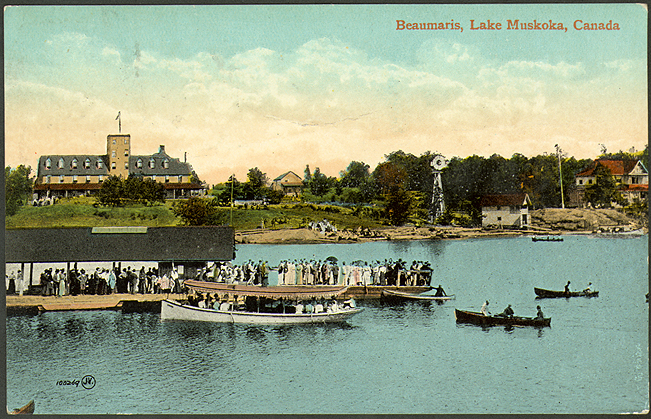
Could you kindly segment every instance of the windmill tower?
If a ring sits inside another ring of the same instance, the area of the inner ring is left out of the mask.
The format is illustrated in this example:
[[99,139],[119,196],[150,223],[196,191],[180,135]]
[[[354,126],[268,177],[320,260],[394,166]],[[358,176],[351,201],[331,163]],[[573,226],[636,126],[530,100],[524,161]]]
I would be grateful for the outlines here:
[[441,170],[446,167],[447,163],[444,156],[437,154],[433,157],[431,164],[433,175],[433,185],[432,200],[430,210],[430,223],[435,223],[433,222],[445,212],[445,208],[441,176]]

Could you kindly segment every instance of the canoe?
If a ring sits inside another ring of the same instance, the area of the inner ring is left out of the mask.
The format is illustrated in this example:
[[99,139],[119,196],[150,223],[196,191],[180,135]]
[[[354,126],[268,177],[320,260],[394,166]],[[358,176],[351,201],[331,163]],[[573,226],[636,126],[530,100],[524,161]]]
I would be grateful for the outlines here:
[[598,297],[599,291],[591,291],[587,292],[581,291],[565,293],[564,291],[556,291],[543,289],[534,287],[534,291],[538,298],[558,298],[581,297]]
[[24,406],[20,408],[17,408],[12,411],[7,410],[8,414],[13,414],[11,415],[18,414],[33,414],[35,410],[35,403],[32,399],[29,403]]
[[161,300],[161,320],[177,320],[231,323],[239,323],[265,325],[287,325],[321,323],[330,323],[343,321],[362,311],[364,309],[338,304],[336,309],[327,308],[320,312],[307,313],[303,312],[297,313],[254,312],[235,309],[233,305],[227,304],[227,309],[221,309],[217,310],[186,305],[170,300]]
[[551,323],[551,318],[546,318],[540,319],[528,317],[516,317],[518,316],[508,317],[484,316],[482,313],[466,311],[455,309],[455,318],[458,323],[468,323],[485,326],[503,325],[520,326],[549,327]]
[[535,242],[559,242],[563,241],[563,238],[561,237],[532,237],[532,241]]
[[445,301],[455,299],[454,295],[442,296],[437,296],[430,294],[429,295],[421,293],[410,293],[393,290],[386,289],[382,291],[382,296],[386,298],[400,299],[403,300],[426,301]]

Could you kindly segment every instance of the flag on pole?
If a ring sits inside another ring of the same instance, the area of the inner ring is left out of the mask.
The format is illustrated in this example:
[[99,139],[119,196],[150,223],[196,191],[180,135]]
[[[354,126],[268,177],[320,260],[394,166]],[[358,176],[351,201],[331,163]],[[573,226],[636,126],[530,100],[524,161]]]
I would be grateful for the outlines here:
[[118,120],[120,117],[120,111],[118,111],[118,114],[115,120]]

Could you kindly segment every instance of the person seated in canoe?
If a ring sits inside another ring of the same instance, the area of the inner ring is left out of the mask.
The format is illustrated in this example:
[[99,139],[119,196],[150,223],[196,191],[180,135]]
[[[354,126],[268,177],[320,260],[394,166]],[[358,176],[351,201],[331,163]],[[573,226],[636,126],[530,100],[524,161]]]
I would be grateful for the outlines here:
[[591,287],[592,283],[590,281],[586,289],[583,290],[583,293],[590,293],[591,291]]
[[480,310],[481,314],[485,316],[490,316],[491,314],[488,310],[487,306],[489,305],[489,302],[486,300],[484,304],[482,306]]
[[569,294],[570,293],[570,289],[569,284],[570,286],[570,282],[568,279],[568,281],[564,288],[564,292],[565,294]]
[[435,288],[436,291],[435,296],[436,297],[448,296],[444,290],[440,284],[439,284],[438,288]]
[[514,312],[510,303],[504,310],[503,312],[496,315],[498,317],[509,317],[509,318],[513,317],[514,313]]
[[540,320],[544,319],[544,316],[540,306],[538,304],[537,309],[537,314],[535,318],[536,320]]

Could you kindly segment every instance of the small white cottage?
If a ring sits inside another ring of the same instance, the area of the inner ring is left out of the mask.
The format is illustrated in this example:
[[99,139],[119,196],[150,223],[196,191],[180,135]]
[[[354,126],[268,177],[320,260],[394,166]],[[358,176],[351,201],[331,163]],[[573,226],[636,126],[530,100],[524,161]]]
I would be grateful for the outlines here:
[[530,226],[530,219],[528,211],[531,204],[528,194],[524,193],[517,194],[486,195],[481,198],[482,223],[482,227],[496,227],[521,228]]

